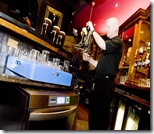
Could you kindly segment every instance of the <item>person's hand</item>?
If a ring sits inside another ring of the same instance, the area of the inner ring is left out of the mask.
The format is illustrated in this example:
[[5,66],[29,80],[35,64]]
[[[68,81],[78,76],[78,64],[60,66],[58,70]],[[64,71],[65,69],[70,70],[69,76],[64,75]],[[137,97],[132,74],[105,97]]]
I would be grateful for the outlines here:
[[86,27],[83,27],[82,30],[83,31],[85,35],[87,35],[87,31]]
[[94,27],[91,21],[88,21],[86,24],[86,26],[89,26],[90,30],[90,31],[94,31]]
[[89,61],[90,59],[90,55],[87,53],[84,53],[82,54],[83,58],[84,61]]

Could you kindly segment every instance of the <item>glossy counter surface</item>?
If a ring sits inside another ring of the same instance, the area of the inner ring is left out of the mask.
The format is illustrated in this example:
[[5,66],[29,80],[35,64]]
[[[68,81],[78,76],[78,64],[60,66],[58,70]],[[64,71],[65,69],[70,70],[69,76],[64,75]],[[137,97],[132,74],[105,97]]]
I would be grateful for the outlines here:
[[128,89],[126,88],[131,89],[142,91],[150,91],[150,87],[140,87],[135,85],[129,84],[125,84],[117,83],[116,81],[116,86],[119,87],[125,88]]
[[150,87],[139,87],[134,85],[128,84],[124,84],[116,83],[115,93],[116,93],[125,98],[135,102],[136,103],[138,103],[149,108],[150,108]]

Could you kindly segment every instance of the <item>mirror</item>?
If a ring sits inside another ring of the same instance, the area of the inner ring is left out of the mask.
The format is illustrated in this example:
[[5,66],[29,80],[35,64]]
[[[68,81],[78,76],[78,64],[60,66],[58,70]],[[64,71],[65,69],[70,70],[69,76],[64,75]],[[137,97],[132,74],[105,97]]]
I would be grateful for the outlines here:
[[47,5],[44,18],[48,18],[52,20],[52,26],[56,25],[60,28],[61,28],[63,16],[63,13],[62,13],[48,5]]

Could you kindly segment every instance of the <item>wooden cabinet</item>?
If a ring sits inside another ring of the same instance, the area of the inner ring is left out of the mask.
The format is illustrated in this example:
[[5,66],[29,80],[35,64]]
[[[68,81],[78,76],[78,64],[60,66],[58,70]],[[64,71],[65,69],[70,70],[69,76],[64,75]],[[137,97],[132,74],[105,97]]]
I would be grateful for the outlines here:
[[120,62],[119,69],[116,79],[116,81],[120,81],[121,76],[126,76],[125,79],[125,81],[132,84],[139,85],[140,81],[139,82],[140,78],[141,78],[145,79],[150,78],[149,72],[150,70],[150,22],[149,18],[150,14],[150,8],[149,6],[146,10],[140,9],[136,12],[127,20],[123,23],[120,27],[119,33],[124,43],[124,45],[122,57]]
[[[115,105],[114,112],[113,127],[114,130],[150,130],[150,74],[150,8],[149,6],[146,10],[140,9],[136,12],[127,20],[120,26],[119,34],[121,37],[124,43],[123,52],[118,71],[115,81],[116,81],[115,96]],[[131,126],[129,123],[129,119],[131,119]],[[120,112],[120,117],[119,115]]]

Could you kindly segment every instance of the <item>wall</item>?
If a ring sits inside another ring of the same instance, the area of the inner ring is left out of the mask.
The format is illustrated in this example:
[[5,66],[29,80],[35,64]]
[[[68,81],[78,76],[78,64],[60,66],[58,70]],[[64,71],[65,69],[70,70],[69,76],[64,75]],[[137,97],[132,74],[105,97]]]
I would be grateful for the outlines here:
[[[94,0],[92,1],[96,3],[95,4],[92,10],[92,5],[90,3],[86,3],[82,6],[78,8],[75,10],[73,15],[72,16],[72,21],[70,24],[71,28],[69,29],[74,28],[79,30],[79,31],[85,26],[87,21],[89,21],[90,15],[91,9],[92,11],[92,14],[91,21],[94,23],[96,31],[100,34],[105,34],[105,20],[110,17],[113,16],[117,17],[119,20],[119,25],[123,24],[126,20],[140,8],[147,9],[147,8],[150,4],[150,0],[134,0],[136,1],[130,0]],[[115,7],[116,2],[117,3],[119,4],[119,7]]]

